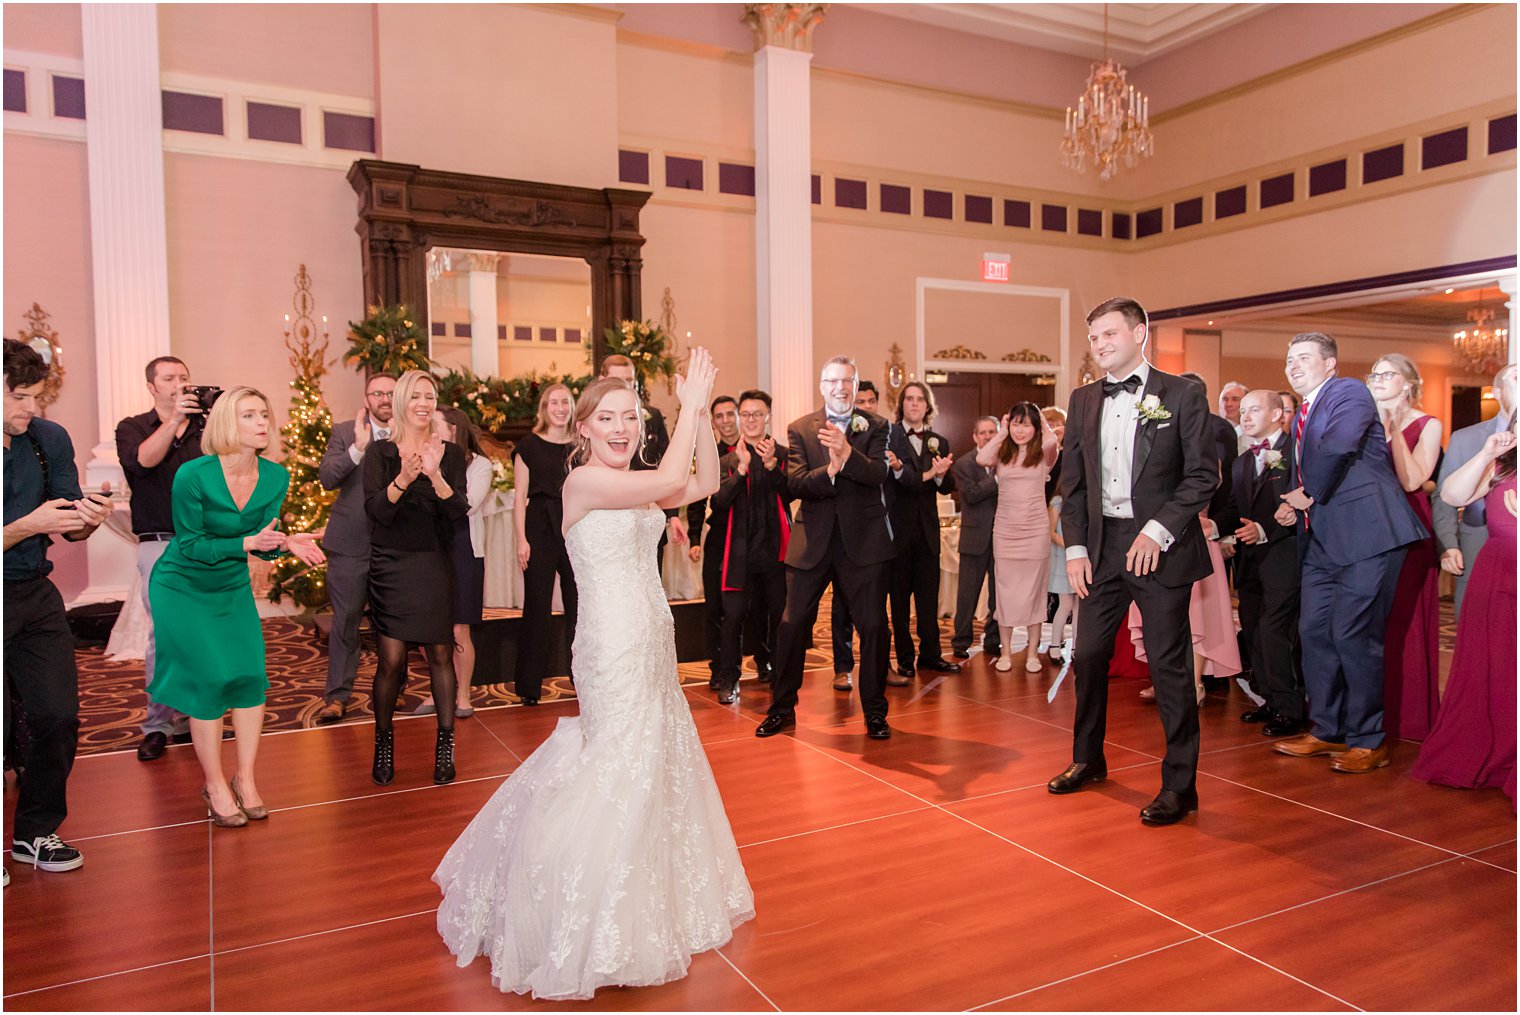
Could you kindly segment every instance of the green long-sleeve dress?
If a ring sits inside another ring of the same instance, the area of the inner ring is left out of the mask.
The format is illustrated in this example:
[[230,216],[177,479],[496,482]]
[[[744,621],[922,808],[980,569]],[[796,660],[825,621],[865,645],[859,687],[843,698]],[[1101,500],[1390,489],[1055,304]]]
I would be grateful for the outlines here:
[[258,706],[265,701],[268,687],[264,640],[251,586],[243,540],[261,530],[279,512],[290,480],[284,467],[259,458],[256,487],[241,511],[235,506],[217,455],[207,455],[182,465],[174,477],[171,502],[176,535],[151,572],[149,592],[156,639],[155,676],[147,691],[153,700],[197,719],[218,720],[227,709]]

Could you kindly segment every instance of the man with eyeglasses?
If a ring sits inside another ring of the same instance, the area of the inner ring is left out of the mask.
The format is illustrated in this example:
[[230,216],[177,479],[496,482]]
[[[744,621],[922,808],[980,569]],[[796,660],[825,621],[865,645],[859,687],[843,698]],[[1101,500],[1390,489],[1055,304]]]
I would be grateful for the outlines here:
[[786,551],[786,605],[777,639],[777,666],[768,715],[756,730],[756,737],[768,738],[795,726],[795,711],[811,623],[824,590],[833,580],[836,596],[847,601],[861,639],[860,693],[868,738],[890,738],[885,691],[888,649],[886,618],[887,567],[894,553],[882,488],[887,476],[887,420],[854,407],[858,373],[853,358],[837,355],[824,364],[819,383],[825,406],[792,422],[788,428],[787,487],[800,504]]
[[367,598],[370,544],[370,522],[365,510],[361,462],[372,441],[389,439],[393,430],[393,397],[397,379],[392,374],[376,373],[367,378],[363,405],[352,419],[335,424],[319,468],[319,481],[326,490],[339,490],[322,537],[322,546],[327,555],[327,589],[332,610],[327,681],[323,703],[313,719],[318,726],[338,722],[344,717],[355,684],[359,655],[359,626]]
[[[721,692],[725,682],[720,675],[721,639],[724,623],[724,602],[721,572],[724,540],[728,526],[728,507],[705,498],[687,505],[688,556],[693,562],[701,561],[704,615],[704,644],[708,655],[710,672],[709,689]],[[732,396],[718,395],[710,403],[710,414],[720,458],[730,452],[739,441],[738,404]],[[703,536],[704,524],[706,528],[705,541]]]

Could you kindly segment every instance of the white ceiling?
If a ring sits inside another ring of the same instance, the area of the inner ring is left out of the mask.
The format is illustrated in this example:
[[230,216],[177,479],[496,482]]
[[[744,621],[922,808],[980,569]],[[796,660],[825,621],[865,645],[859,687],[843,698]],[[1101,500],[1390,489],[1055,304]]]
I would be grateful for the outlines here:
[[1109,15],[1109,53],[1128,65],[1140,63],[1278,5],[1267,3],[1130,3],[1106,5],[1099,3],[1058,3],[1036,4],[978,3],[924,4],[867,3],[858,5],[877,13],[1097,60],[1103,52],[1105,5]]

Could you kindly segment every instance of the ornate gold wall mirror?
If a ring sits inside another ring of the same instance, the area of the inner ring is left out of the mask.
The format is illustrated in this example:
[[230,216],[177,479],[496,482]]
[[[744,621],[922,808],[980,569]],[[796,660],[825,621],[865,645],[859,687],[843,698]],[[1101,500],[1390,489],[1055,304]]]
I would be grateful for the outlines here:
[[50,325],[50,315],[34,302],[32,310],[23,316],[27,324],[17,332],[19,340],[29,345],[38,352],[49,366],[50,371],[38,400],[42,415],[46,415],[46,407],[57,400],[65,371],[62,359],[62,348],[57,333]]

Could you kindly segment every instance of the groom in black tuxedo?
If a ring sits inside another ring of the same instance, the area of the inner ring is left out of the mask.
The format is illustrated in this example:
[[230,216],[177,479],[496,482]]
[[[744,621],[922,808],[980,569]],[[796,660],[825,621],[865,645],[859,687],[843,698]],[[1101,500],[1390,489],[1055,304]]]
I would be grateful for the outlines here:
[[879,416],[856,409],[854,403],[858,374],[853,358],[838,355],[825,363],[819,383],[826,407],[793,421],[788,429],[787,488],[800,504],[786,551],[786,606],[777,638],[777,662],[769,714],[756,730],[756,737],[767,738],[795,725],[795,706],[802,681],[805,652],[819,600],[830,581],[847,602],[861,640],[859,690],[869,738],[890,738],[885,690],[888,651],[885,608],[889,564],[894,553],[882,488],[888,474],[887,455],[888,423]]
[[1051,794],[1068,794],[1107,777],[1104,753],[1109,666],[1117,633],[1133,600],[1141,612],[1145,646],[1166,742],[1160,794],[1139,813],[1148,825],[1173,824],[1198,807],[1195,783],[1200,731],[1193,679],[1189,605],[1193,584],[1211,573],[1212,565],[1198,520],[1219,483],[1217,453],[1207,431],[1209,412],[1202,390],[1195,383],[1153,368],[1142,356],[1149,329],[1144,309],[1133,299],[1115,297],[1088,313],[1090,351],[1107,376],[1072,392],[1061,479],[1068,578],[1082,601],[1074,651],[1076,707],[1073,764],[1047,784]]

